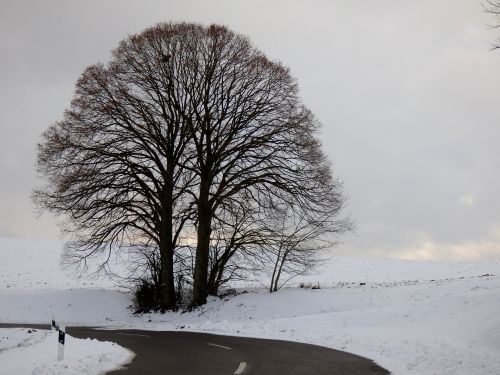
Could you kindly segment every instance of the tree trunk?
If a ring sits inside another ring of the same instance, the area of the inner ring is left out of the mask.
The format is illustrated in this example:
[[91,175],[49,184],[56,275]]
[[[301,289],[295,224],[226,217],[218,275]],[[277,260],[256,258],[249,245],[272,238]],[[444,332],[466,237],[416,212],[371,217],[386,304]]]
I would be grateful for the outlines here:
[[219,270],[219,266],[218,261],[211,269],[209,274],[208,276],[208,280],[207,287],[208,295],[211,295],[216,296],[218,291],[217,278],[218,278]]
[[[285,250],[282,257],[279,260],[279,267],[276,274],[274,281],[273,291],[275,292],[278,291],[279,279],[280,279],[283,267],[286,261],[286,259],[288,252],[289,251]],[[280,252],[281,254],[281,249]]]
[[166,192],[167,195],[165,204],[163,208],[160,237],[160,252],[161,262],[160,283],[161,287],[160,289],[161,307],[167,309],[173,309],[177,306],[174,278],[174,250],[172,224],[173,219],[172,204],[171,200],[172,194],[171,192]]
[[274,265],[269,290],[270,293],[277,291],[275,288],[275,280],[280,277],[277,274],[278,267],[280,263],[281,257],[281,245],[280,245],[276,256],[276,260]]
[[211,273],[209,278],[208,289],[208,294],[213,296],[217,296],[220,288],[223,275],[226,265],[229,259],[229,258],[225,257],[218,263],[217,268],[213,269]]
[[208,276],[209,256],[211,229],[211,222],[212,216],[209,204],[209,192],[210,186],[206,180],[203,180],[200,185],[200,191],[198,209],[198,217],[197,244],[195,266],[193,280],[193,293],[191,306],[193,307],[205,304],[208,296]]
[[229,259],[226,259],[220,266],[218,271],[216,280],[214,284],[213,291],[213,295],[211,292],[211,295],[217,296],[220,288],[224,271],[226,265]]
[[214,266],[211,270],[208,281],[208,294],[213,296],[217,296],[221,283],[224,271],[227,264],[230,259],[232,254],[234,254],[234,251],[230,251],[226,249],[220,258],[215,262]]

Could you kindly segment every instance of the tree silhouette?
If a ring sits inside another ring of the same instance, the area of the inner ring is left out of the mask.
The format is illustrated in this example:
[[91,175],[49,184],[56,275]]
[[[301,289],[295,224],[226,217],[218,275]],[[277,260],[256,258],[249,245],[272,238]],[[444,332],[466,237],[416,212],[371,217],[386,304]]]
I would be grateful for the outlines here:
[[[94,65],[86,69],[76,84],[75,96],[62,121],[51,126],[44,134],[39,146],[38,169],[49,182],[34,193],[35,202],[42,208],[69,217],[66,228],[75,238],[67,244],[68,251],[82,261],[95,254],[115,248],[139,247],[145,251],[159,252],[160,306],[173,309],[176,305],[174,258],[183,234],[191,233],[196,246],[191,306],[204,304],[210,289],[217,291],[229,260],[243,244],[247,246],[252,232],[252,246],[262,246],[266,237],[254,235],[266,226],[263,221],[279,202],[309,213],[330,213],[330,218],[339,215],[344,201],[341,185],[333,179],[328,160],[322,151],[318,135],[319,125],[312,114],[300,101],[296,81],[284,66],[267,58],[243,36],[217,25],[206,27],[196,24],[181,23],[158,25],[125,39],[113,53],[111,63]],[[215,243],[225,243],[216,267],[210,268],[210,255]]]

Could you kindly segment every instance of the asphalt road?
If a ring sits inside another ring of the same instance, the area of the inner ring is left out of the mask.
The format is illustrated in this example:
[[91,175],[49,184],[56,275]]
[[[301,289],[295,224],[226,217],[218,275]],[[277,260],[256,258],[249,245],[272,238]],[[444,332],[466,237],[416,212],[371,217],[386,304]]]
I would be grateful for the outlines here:
[[[126,369],[109,373],[117,375],[125,374],[192,375],[332,375],[375,375],[389,374],[389,372],[368,359],[348,353],[318,346],[278,340],[268,340],[187,332],[128,330],[104,330],[87,327],[68,327],[67,331],[71,336],[81,338],[93,338],[103,341],[112,341],[135,352],[136,356]],[[0,324],[0,328],[25,327],[49,329],[49,326],[12,324]]]

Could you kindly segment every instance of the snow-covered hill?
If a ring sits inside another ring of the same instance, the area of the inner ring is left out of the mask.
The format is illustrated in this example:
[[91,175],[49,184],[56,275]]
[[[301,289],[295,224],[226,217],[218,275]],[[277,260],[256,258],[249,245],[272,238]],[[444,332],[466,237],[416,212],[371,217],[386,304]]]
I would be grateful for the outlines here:
[[[74,277],[59,268],[61,242],[5,239],[0,239],[0,322],[48,322],[52,315],[69,324],[86,324],[163,330],[178,329],[293,340],[314,343],[363,355],[374,360],[396,374],[463,374],[471,375],[500,374],[500,291],[499,262],[458,263],[454,262],[426,262],[335,257],[321,268],[318,274],[295,279],[287,287],[274,294],[268,294],[264,288],[240,285],[237,295],[211,299],[207,305],[194,311],[134,316],[128,308],[130,302],[123,289],[108,280],[89,280]],[[321,289],[298,288],[299,283],[320,285]]]

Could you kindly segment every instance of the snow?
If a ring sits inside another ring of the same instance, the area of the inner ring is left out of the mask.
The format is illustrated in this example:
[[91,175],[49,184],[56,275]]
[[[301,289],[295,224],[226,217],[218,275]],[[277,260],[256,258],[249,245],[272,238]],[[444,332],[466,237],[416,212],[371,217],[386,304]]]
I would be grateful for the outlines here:
[[10,238],[0,238],[1,269],[0,276],[0,289],[31,290],[61,289],[65,290],[78,288],[83,289],[97,289],[120,290],[115,281],[102,278],[98,279],[79,276],[74,269],[63,269],[60,264],[63,242],[55,240],[41,240]]
[[95,375],[120,368],[124,364],[130,362],[134,356],[132,352],[113,343],[87,339],[76,339],[66,334],[65,356],[63,360],[57,362],[58,333],[54,331],[26,329],[0,329],[0,374],[33,375],[49,375],[80,374]]
[[[277,293],[269,294],[263,287],[265,280],[237,285],[237,294],[220,298],[211,298],[208,304],[191,312],[172,312],[160,314],[133,315],[128,307],[131,301],[123,289],[110,280],[77,278],[58,267],[61,242],[0,239],[0,322],[48,323],[53,315],[67,324],[96,325],[111,328],[134,328],[156,330],[187,330],[246,336],[292,340],[318,344],[359,354],[372,359],[396,375],[463,374],[471,375],[500,374],[500,275],[497,275],[500,262],[432,262],[334,257],[314,275],[294,279]],[[308,285],[319,284],[321,289],[299,288],[300,283]]]
[[130,303],[129,296],[119,291],[79,289],[57,290],[48,289],[36,290],[9,290],[5,291],[0,288],[0,323],[41,323],[48,324],[54,315],[58,321],[64,322],[67,326],[84,324],[91,326],[106,324],[110,322],[128,320],[131,314],[128,308]]

